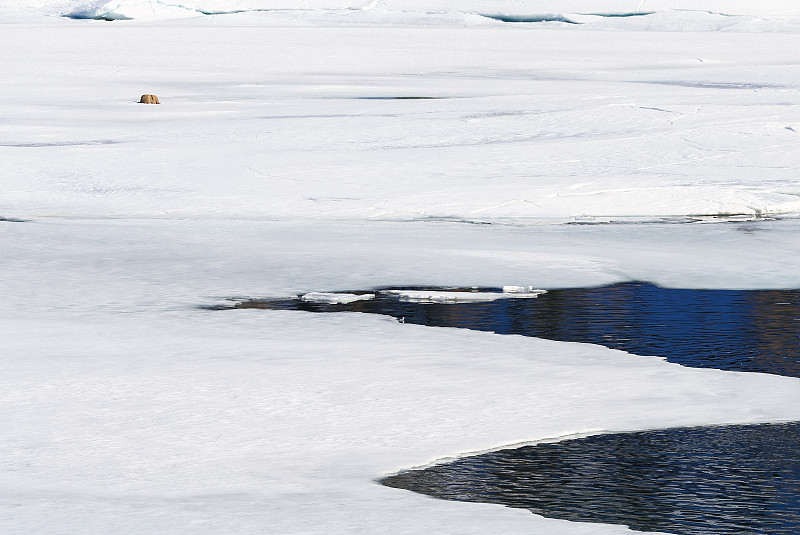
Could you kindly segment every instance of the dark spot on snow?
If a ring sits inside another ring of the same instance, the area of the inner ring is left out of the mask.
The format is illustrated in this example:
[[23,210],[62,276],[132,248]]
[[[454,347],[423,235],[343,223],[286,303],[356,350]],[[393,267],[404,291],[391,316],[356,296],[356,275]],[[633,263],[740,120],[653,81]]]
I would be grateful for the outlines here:
[[12,218],[4,217],[0,216],[0,222],[15,222],[19,223],[23,222],[27,222],[27,220]]
[[756,225],[750,224],[743,224],[736,227],[736,230],[744,233],[748,234],[764,230],[763,228]]

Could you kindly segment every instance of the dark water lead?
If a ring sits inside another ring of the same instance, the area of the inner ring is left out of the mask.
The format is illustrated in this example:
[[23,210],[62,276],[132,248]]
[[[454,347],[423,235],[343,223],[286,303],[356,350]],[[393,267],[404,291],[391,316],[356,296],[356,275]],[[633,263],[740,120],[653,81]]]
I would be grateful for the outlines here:
[[[494,503],[527,509],[544,516],[575,521],[624,524],[641,531],[664,531],[682,535],[709,534],[800,535],[800,424],[786,424],[692,428],[604,435],[483,454],[418,471],[410,471],[386,478],[380,483],[445,499]],[[390,289],[327,294],[310,294],[282,300],[233,300],[231,306],[217,308],[257,308],[330,312],[349,311],[389,315],[408,323],[473,329],[600,344],[638,354],[659,355],[683,365],[800,376],[800,290],[700,290],[666,289],[639,281],[602,287],[556,290],[522,299],[502,294],[500,288],[451,288],[397,287],[393,290],[460,292],[462,300],[474,297],[508,297],[489,301],[435,303],[423,299],[407,300]]]
[[662,531],[683,535],[728,534],[798,535],[800,528],[800,423],[783,424],[686,428],[604,435],[483,454],[420,470],[407,471],[381,480],[382,485],[410,490],[442,499],[500,504],[516,508],[523,508],[544,516],[574,521],[623,524],[640,531]]
[[[485,302],[445,303],[407,302],[392,294],[376,290],[374,299],[356,301],[344,304],[304,301],[300,298],[279,300],[240,300],[232,308],[258,308],[304,310],[312,312],[335,312],[348,311],[389,315],[410,323],[447,327],[456,327],[530,336],[563,341],[587,342],[642,355],[656,355],[686,366],[757,372],[800,377],[800,290],[702,290],[668,289],[641,282],[630,282],[601,287],[552,290],[533,299],[501,299]],[[476,288],[463,290],[479,292],[500,292],[499,288]],[[412,290],[441,290],[441,288],[397,287]],[[369,294],[362,291],[351,294]]]

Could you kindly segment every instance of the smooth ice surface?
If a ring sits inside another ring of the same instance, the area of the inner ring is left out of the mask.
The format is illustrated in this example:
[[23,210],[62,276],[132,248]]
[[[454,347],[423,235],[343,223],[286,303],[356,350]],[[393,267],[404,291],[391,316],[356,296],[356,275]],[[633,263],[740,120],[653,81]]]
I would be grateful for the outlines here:
[[[61,17],[82,7],[76,2],[0,0],[0,70],[3,74],[0,132],[0,420],[0,531],[10,533],[458,533],[623,533],[625,528],[558,521],[487,505],[441,502],[378,486],[375,478],[451,456],[571,435],[701,424],[798,420],[800,391],[794,378],[694,369],[593,346],[415,326],[375,317],[253,310],[213,312],[199,308],[232,296],[271,297],[397,285],[562,288],[638,279],[676,287],[799,288],[798,82],[800,52],[794,2],[723,2],[603,3],[603,13],[645,9],[656,13],[637,17],[599,17],[599,1],[538,7],[588,18],[583,24],[498,22],[479,13],[533,14],[523,2],[474,2],[457,12],[424,8],[419,1],[335,5],[304,1],[302,10],[258,11],[243,2],[208,2],[203,9],[243,13],[172,18],[164,3],[114,2],[116,11],[150,8],[149,16],[111,22]],[[136,104],[144,93],[159,95],[159,107]]]
[[[508,221],[533,223],[730,215],[757,217],[800,212],[797,81],[800,74],[799,34],[768,31],[788,24],[795,32],[800,25],[749,17],[749,22],[767,25],[763,31],[644,31],[637,17],[612,19],[619,28],[494,25],[416,25],[399,15],[384,24],[351,25],[345,20],[315,20],[313,13],[275,21],[268,12],[158,21],[85,21],[29,15],[2,27],[4,98],[0,105],[0,147],[5,181],[0,216],[32,216],[380,220],[452,219],[477,222]],[[136,103],[142,93],[157,94],[162,105],[146,106]]]
[[455,3],[444,0],[307,0],[303,1],[277,0],[189,0],[178,2],[159,0],[94,0],[65,11],[70,16],[88,18],[96,17],[121,18],[143,18],[152,19],[256,11],[340,11],[387,12],[396,16],[403,13],[421,13],[429,15],[457,13],[497,16],[510,21],[557,21],[572,20],[574,14],[584,16],[575,19],[583,21],[588,17],[623,17],[627,15],[644,15],[667,11],[716,14],[723,16],[800,16],[800,8],[787,0],[774,0],[755,4],[746,0],[530,0],[512,2],[507,0],[468,0]]

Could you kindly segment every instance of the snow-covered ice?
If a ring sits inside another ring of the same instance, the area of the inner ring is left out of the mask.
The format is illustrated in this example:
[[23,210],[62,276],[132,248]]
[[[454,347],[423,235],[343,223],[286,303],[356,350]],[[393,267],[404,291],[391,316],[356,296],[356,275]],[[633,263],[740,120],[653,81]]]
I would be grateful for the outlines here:
[[481,292],[449,291],[443,290],[439,291],[423,290],[384,290],[383,293],[395,296],[402,301],[424,303],[443,303],[488,302],[503,299],[535,298],[545,291],[525,292],[516,291],[508,292]]
[[375,294],[370,293],[364,294],[339,293],[327,292],[309,292],[300,296],[301,301],[314,303],[337,304],[346,304],[359,301],[375,299]]
[[0,393],[4,427],[0,525],[3,532],[234,533],[423,533],[523,533],[538,529],[553,533],[622,533],[624,528],[575,525],[496,507],[441,502],[376,485],[374,479],[397,470],[475,451],[573,434],[709,423],[791,420],[800,417],[798,380],[775,376],[694,369],[594,346],[411,325],[363,314],[324,315],[264,310],[207,311],[194,307],[229,295],[288,296],[312,288],[353,288],[355,284],[407,280],[422,284],[454,280],[476,285],[495,280],[541,280],[545,286],[645,278],[666,283],[733,286],[797,286],[797,221],[764,224],[523,227],[437,223],[314,223],[231,221],[41,220],[0,225],[4,282],[0,327],[4,368]]
[[[543,222],[612,217],[743,215],[753,217],[800,212],[797,118],[798,34],[745,31],[682,32],[592,29],[592,25],[532,26],[350,26],[345,19],[315,26],[296,13],[290,26],[266,27],[270,11],[161,21],[78,21],[48,16],[3,26],[5,54],[0,61],[5,74],[0,139],[6,187],[0,206],[2,216],[297,218],[405,220],[427,218]],[[159,95],[160,107],[136,104],[143,92]]]
[[[4,533],[289,533],[626,533],[627,528],[551,520],[497,506],[439,501],[378,485],[374,480],[389,473],[473,452],[579,434],[691,425],[800,420],[800,384],[795,378],[691,368],[590,345],[412,325],[363,314],[313,315],[295,311],[202,309],[230,297],[282,297],[396,286],[428,286],[554,288],[641,279],[678,288],[800,288],[798,98],[800,10],[792,1],[570,1],[514,2],[470,0],[455,10],[443,2],[186,0],[179,5],[129,0],[98,2],[0,0],[3,88],[0,119],[0,419],[0,530]],[[533,15],[552,13],[581,22],[503,23],[484,14]],[[158,107],[136,104],[144,92],[159,95]],[[76,20],[61,15],[103,16],[122,20]]]
[[80,4],[65,11],[65,15],[82,18],[131,19],[154,19],[248,12],[272,12],[276,11],[330,13],[342,12],[346,15],[381,14],[391,14],[391,18],[403,20],[403,14],[414,13],[437,16],[461,14],[462,20],[470,20],[469,15],[488,18],[494,17],[510,21],[569,21],[583,23],[601,18],[623,18],[673,12],[691,14],[683,22],[706,15],[725,17],[743,16],[784,18],[800,16],[800,8],[787,1],[774,0],[757,4],[746,0],[526,0],[520,1],[498,0],[467,0],[456,3],[439,0],[187,0],[179,3],[161,0],[96,0]]

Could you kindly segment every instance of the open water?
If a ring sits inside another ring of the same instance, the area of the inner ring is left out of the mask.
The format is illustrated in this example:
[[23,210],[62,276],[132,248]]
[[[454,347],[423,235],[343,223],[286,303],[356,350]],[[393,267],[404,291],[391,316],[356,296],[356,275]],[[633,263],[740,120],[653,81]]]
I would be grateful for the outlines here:
[[506,450],[470,457],[422,470],[409,471],[382,479],[381,484],[418,492],[443,499],[493,503],[530,510],[544,516],[575,521],[623,524],[640,531],[659,531],[688,535],[722,534],[797,535],[800,531],[800,423],[788,424],[687,428],[604,435]]
[[[702,427],[602,435],[487,453],[420,470],[407,471],[381,480],[382,484],[451,500],[486,502],[527,509],[544,516],[575,521],[624,524],[641,531],[659,531],[685,535],[721,534],[800,535],[800,423],[765,425]],[[687,366],[758,372],[800,377],[800,290],[702,290],[668,289],[637,281],[602,287],[553,290],[534,299],[502,299],[488,302],[447,304],[407,302],[378,291],[374,299],[344,304],[309,303],[299,299],[238,301],[233,308],[293,309],[314,312],[349,311],[390,315],[406,323],[473,329],[603,345],[641,355],[657,355]],[[461,289],[461,291],[500,291],[492,288]]]
[[[600,287],[551,290],[535,299],[501,299],[489,302],[448,304],[405,302],[394,296],[378,292],[375,299],[345,304],[308,303],[298,299],[241,301],[233,307],[305,310],[312,312],[330,312],[349,311],[390,315],[409,323],[473,329],[567,341],[592,343],[641,355],[656,355],[686,366],[760,372],[800,377],[800,290],[702,290],[668,289],[641,282],[629,282]],[[431,289],[418,287],[392,287],[398,289]],[[500,291],[492,288],[474,288],[481,291]]]

